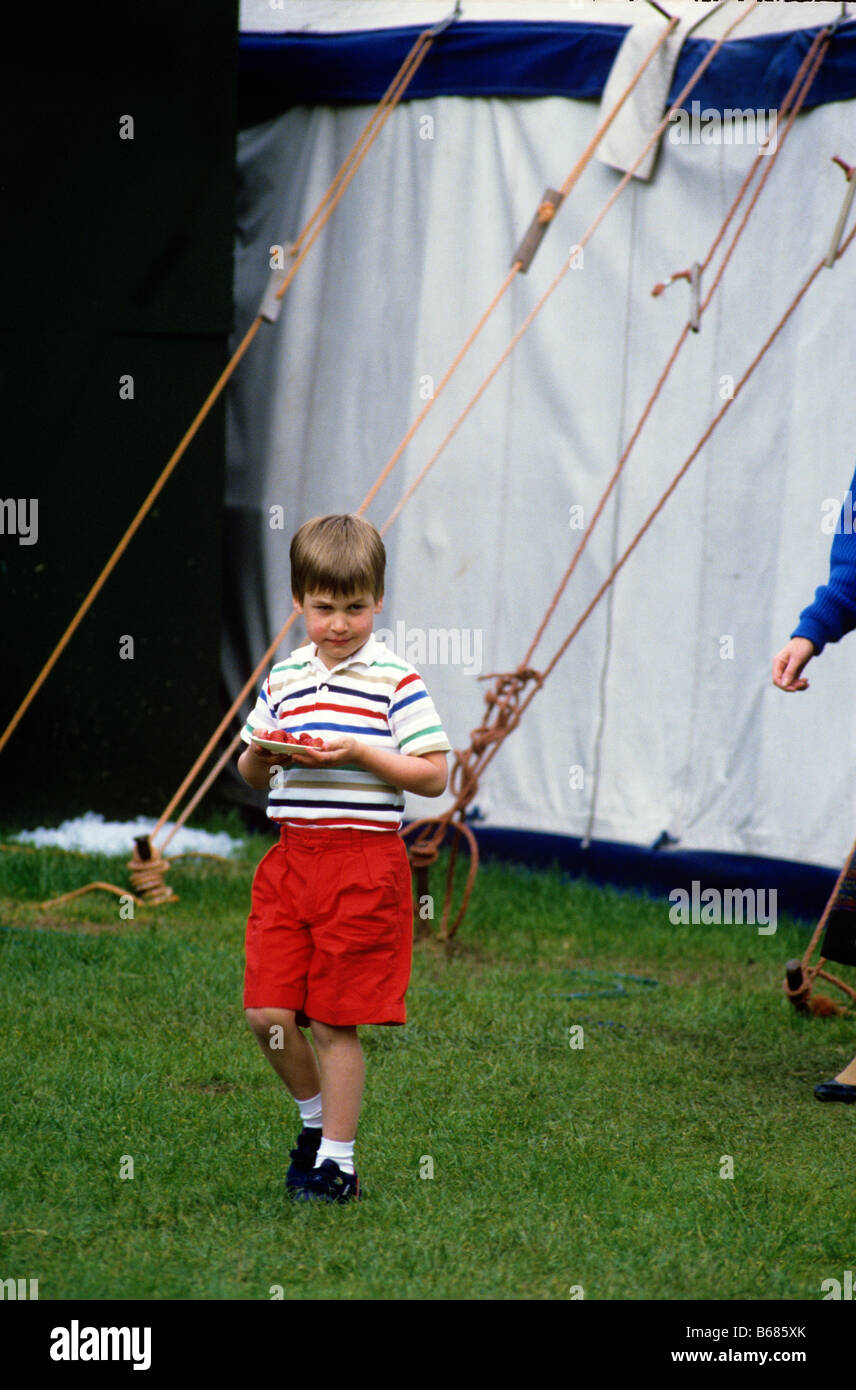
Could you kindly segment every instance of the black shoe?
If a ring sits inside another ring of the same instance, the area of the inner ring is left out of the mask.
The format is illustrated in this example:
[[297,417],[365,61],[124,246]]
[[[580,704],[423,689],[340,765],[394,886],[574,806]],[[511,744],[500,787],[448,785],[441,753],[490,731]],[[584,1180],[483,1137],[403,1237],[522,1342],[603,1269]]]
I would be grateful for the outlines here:
[[839,1101],[847,1103],[856,1103],[856,1085],[838,1082],[834,1080],[817,1085],[814,1089],[814,1093],[817,1099],[823,1101]]
[[298,1200],[317,1200],[342,1203],[362,1196],[357,1174],[343,1173],[336,1162],[331,1159],[326,1159],[319,1167],[314,1169],[300,1189],[294,1194]]
[[315,1161],[321,1140],[322,1131],[320,1127],[316,1128],[304,1127],[298,1137],[297,1146],[289,1152],[291,1161],[286,1178],[286,1194],[293,1195],[303,1189],[314,1169]]

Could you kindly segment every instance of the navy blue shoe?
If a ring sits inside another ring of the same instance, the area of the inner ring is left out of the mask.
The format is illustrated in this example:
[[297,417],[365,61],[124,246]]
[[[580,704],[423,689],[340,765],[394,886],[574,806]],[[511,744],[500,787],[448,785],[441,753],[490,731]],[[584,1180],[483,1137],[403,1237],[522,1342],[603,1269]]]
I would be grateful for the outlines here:
[[353,1199],[359,1200],[362,1194],[357,1174],[343,1173],[336,1162],[331,1159],[325,1159],[323,1163],[311,1173],[299,1190],[295,1194],[296,1199],[305,1201],[314,1200],[342,1203]]
[[286,1192],[291,1196],[302,1190],[313,1171],[322,1133],[321,1128],[304,1127],[298,1137],[297,1146],[289,1152],[291,1161],[286,1178]]
[[817,1085],[814,1089],[814,1093],[817,1099],[823,1101],[839,1101],[847,1103],[856,1103],[856,1085],[838,1082],[834,1080]]

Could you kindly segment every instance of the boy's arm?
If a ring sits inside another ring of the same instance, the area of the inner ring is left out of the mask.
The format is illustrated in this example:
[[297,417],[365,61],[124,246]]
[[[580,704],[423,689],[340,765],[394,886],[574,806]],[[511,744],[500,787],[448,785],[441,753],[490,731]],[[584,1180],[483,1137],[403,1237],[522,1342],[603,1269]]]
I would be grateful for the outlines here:
[[360,752],[356,761],[364,768],[392,785],[425,797],[436,797],[442,795],[447,786],[447,754],[443,752],[430,752],[416,756],[391,752],[359,744]]
[[270,770],[272,765],[290,761],[287,754],[267,750],[252,744],[247,746],[238,758],[237,767],[244,780],[254,789],[266,791],[270,789]]
[[246,745],[237,762],[238,771],[245,781],[256,790],[269,791],[271,782],[270,771],[272,764],[289,763],[289,757],[285,750],[273,752],[262,748],[250,740],[257,730],[263,734],[276,724],[275,703],[271,694],[270,676],[268,676],[261,688],[255,707],[242,731]]

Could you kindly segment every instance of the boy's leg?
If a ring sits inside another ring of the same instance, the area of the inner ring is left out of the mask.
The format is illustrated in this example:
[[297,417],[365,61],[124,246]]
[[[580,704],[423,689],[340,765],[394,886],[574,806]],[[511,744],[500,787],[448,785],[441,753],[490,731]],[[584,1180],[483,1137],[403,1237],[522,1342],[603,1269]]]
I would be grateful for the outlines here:
[[307,1100],[320,1093],[321,1081],[315,1055],[307,1039],[296,1023],[295,1011],[275,1008],[246,1008],[245,1014],[250,1027],[271,1064],[295,1100]]
[[318,1054],[323,1115],[323,1138],[341,1142],[352,1142],[356,1136],[365,1078],[365,1062],[356,1027],[338,1027],[311,1020],[311,1027]]

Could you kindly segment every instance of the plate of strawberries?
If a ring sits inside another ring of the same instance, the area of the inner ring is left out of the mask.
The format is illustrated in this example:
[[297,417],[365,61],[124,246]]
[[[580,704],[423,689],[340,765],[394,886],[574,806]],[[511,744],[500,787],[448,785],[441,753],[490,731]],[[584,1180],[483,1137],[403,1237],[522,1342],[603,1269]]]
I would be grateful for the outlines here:
[[291,756],[290,750],[296,751],[304,751],[308,749],[324,750],[326,745],[322,739],[313,737],[306,732],[295,735],[283,730],[276,729],[253,733],[253,742],[270,752],[281,752],[287,756]]

